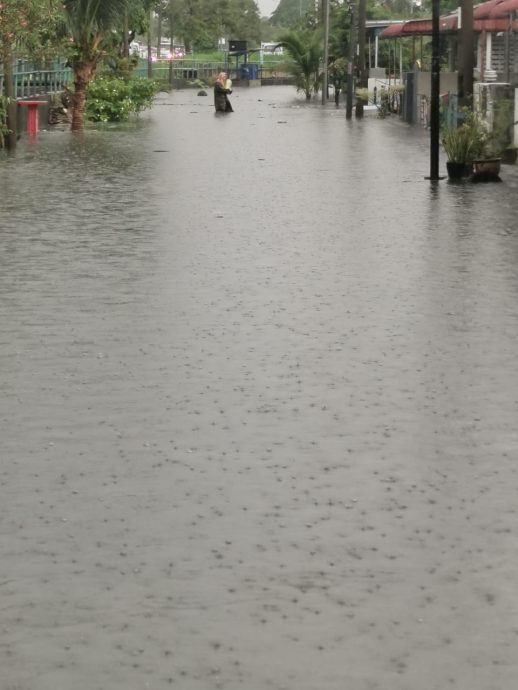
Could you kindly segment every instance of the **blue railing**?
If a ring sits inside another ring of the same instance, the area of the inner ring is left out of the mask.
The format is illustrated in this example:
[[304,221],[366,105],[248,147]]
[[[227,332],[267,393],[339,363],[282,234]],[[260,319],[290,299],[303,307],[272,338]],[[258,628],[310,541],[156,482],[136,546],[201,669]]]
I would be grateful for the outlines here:
[[[16,99],[20,99],[54,93],[60,92],[72,81],[72,72],[70,68],[62,67],[63,68],[48,70],[33,70],[25,68],[15,70],[13,76],[13,83],[14,95]],[[4,92],[3,76],[0,76],[0,93]]]
[[72,78],[72,71],[68,68],[64,68],[59,70],[42,70],[26,72],[19,72],[15,74],[15,90],[17,98],[25,98],[40,95],[60,92],[64,90],[65,86],[69,84]]
[[[61,92],[72,83],[73,73],[71,69],[59,63],[52,69],[43,70],[31,69],[31,65],[20,61],[15,65],[13,76],[14,95],[16,99],[21,99]],[[176,60],[170,65],[168,61],[162,60],[152,64],[152,78],[168,82],[171,78],[175,81],[182,80],[186,81],[207,80],[216,75],[224,65],[220,62],[204,62],[192,60]],[[280,73],[276,73],[274,64],[269,63],[262,66],[253,63],[248,67],[253,67],[253,73],[252,78],[273,77],[284,72],[279,64]],[[138,65],[134,72],[135,76],[148,77],[148,64],[146,60],[140,60]],[[243,78],[245,65],[239,65],[236,75],[236,68],[231,63],[230,68],[234,78]],[[3,78],[0,74],[0,93],[4,93]]]

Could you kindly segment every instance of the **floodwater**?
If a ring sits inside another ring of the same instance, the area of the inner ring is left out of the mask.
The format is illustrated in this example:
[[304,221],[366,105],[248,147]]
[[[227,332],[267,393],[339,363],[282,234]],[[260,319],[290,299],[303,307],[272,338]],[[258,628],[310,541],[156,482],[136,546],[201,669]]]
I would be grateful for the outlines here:
[[232,115],[215,116],[211,101],[190,90],[161,95],[156,106],[130,125],[92,128],[79,140],[66,131],[41,132],[34,142],[23,137],[15,154],[0,158],[0,425],[0,690],[439,690],[515,690],[518,674],[518,366],[518,169],[506,165],[500,184],[430,184],[428,133],[393,120],[345,121],[343,109],[305,104],[290,87],[234,90]]

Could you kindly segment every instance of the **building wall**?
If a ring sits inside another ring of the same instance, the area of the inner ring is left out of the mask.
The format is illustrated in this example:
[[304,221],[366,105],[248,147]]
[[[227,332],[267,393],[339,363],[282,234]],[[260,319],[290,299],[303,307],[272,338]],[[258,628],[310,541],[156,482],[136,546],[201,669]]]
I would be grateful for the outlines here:
[[[443,94],[450,92],[457,93],[458,76],[456,72],[440,72],[440,93]],[[429,98],[431,95],[431,72],[417,72],[416,93],[417,96],[425,96]]]
[[[506,67],[505,64],[505,46],[506,38],[504,34],[493,34],[492,41],[492,57],[491,55],[492,68],[497,71],[498,74],[504,76]],[[514,34],[510,36],[509,45],[509,68],[511,72],[518,72],[518,47],[517,42],[518,38]]]

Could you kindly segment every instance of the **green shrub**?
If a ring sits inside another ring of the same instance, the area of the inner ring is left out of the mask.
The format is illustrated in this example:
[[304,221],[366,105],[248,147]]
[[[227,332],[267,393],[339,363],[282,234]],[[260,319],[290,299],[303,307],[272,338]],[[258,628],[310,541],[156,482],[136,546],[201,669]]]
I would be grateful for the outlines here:
[[135,78],[126,79],[105,75],[100,75],[91,82],[88,89],[85,114],[88,120],[96,122],[118,122],[127,121],[131,113],[136,113],[151,106],[158,89],[156,82],[145,78]]

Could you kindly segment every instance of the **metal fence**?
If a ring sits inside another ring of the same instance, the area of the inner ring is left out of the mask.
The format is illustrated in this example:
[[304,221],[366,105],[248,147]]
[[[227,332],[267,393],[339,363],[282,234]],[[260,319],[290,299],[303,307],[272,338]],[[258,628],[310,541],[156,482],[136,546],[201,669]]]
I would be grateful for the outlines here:
[[[164,60],[151,63],[152,78],[162,81],[175,81],[183,80],[192,81],[196,80],[205,81],[215,77],[223,69],[230,71],[233,79],[272,79],[289,77],[284,63],[276,63],[270,62],[262,64],[254,62],[236,64],[232,61],[228,62],[206,62],[191,60],[175,60],[170,63]],[[148,77],[148,60],[140,60],[138,65],[134,72],[135,76]]]
[[26,72],[19,72],[15,74],[15,92],[17,98],[24,98],[63,91],[65,87],[72,79],[72,72],[67,67],[59,70],[45,70]]
[[[242,64],[236,66],[219,62],[205,62],[190,60],[176,60],[171,64],[166,61],[160,61],[152,64],[152,78],[168,83],[172,82],[207,81],[211,80],[222,68],[229,69],[234,79],[255,78],[273,82],[289,77],[282,68],[282,64],[276,65],[272,63],[261,65],[256,63]],[[32,69],[30,64],[19,61],[14,69],[13,76],[14,95],[16,99],[22,99],[49,94],[62,92],[73,80],[73,72],[69,67],[59,64],[52,69],[41,70],[37,69]],[[138,65],[133,74],[139,77],[148,77],[148,60],[140,60]],[[4,93],[3,76],[0,75],[0,94]]]
[[[51,69],[33,69],[30,64],[19,61],[14,67],[13,74],[13,85],[14,95],[16,99],[21,99],[63,91],[66,85],[70,83],[72,79],[72,70],[64,65],[59,65],[55,66]],[[0,94],[4,92],[4,78],[0,74]]]

